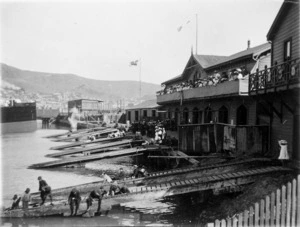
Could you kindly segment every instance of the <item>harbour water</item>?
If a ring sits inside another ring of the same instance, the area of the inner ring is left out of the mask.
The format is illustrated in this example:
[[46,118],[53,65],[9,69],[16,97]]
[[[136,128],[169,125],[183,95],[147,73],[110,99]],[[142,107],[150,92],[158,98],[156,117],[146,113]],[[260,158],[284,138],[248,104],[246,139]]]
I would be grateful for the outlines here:
[[[36,170],[26,168],[31,164],[53,160],[54,159],[45,157],[46,154],[57,152],[48,148],[59,144],[43,137],[54,134],[65,132],[67,130],[57,129],[40,129],[34,132],[26,133],[6,134],[1,136],[2,148],[2,196],[1,205],[6,207],[10,205],[14,194],[22,194],[28,186],[32,192],[38,191],[38,182],[37,177],[42,176],[52,188],[58,188],[91,182],[100,180],[97,168],[93,169],[93,163],[88,164],[89,169],[67,169],[63,168],[50,170]],[[156,226],[170,226],[177,225],[186,226],[193,225],[198,222],[199,206],[195,205],[194,208],[189,202],[185,203],[179,198],[166,201],[158,201],[154,203],[139,203],[139,209],[129,209],[118,206],[114,207],[109,212],[98,217],[89,218],[75,217],[61,217],[1,219],[1,226],[100,226]],[[103,161],[100,168],[105,169],[109,169],[112,176],[123,164],[125,168],[128,163],[118,164],[112,164],[107,160],[107,164]]]

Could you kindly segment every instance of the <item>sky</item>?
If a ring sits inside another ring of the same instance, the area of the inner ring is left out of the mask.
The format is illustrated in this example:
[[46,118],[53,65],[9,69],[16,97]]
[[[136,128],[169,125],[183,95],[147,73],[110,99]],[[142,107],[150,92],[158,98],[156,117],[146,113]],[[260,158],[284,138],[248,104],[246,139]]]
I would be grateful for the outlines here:
[[[72,73],[83,77],[101,80],[139,80],[152,83],[159,84],[182,73],[192,52],[196,54],[196,18],[198,18],[197,49],[197,54],[212,55],[230,55],[246,49],[248,40],[251,40],[251,47],[267,42],[266,35],[278,12],[283,0],[138,0],[60,1],[0,1],[1,18],[0,23],[0,62],[25,70],[55,73]],[[130,61],[139,60],[137,66],[130,66]]]

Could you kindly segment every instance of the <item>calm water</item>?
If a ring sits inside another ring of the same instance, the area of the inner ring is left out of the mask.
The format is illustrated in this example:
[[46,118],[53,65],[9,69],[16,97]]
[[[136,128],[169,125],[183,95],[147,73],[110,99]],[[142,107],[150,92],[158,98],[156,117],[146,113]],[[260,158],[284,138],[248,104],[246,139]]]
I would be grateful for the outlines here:
[[[49,139],[43,137],[54,134],[66,132],[66,130],[56,129],[40,129],[34,132],[28,133],[7,134],[1,136],[2,159],[2,197],[1,206],[10,206],[14,194],[22,194],[27,187],[31,188],[31,192],[38,192],[38,182],[37,177],[42,176],[52,188],[58,188],[91,182],[95,181],[99,181],[99,164],[102,169],[109,169],[112,175],[119,169],[121,165],[129,172],[132,164],[128,163],[116,164],[109,160],[96,163],[91,163],[86,165],[87,169],[66,169],[62,168],[54,170],[39,170],[27,169],[28,166],[35,163],[44,162],[53,160],[54,159],[45,157],[46,154],[58,152],[54,150],[49,150],[50,147],[60,145],[65,143],[54,142]],[[188,201],[183,200],[179,198],[175,198],[174,200],[143,204],[139,203],[139,210],[132,210],[118,206],[114,207],[109,213],[99,217],[89,218],[50,217],[44,218],[5,219],[1,220],[2,226],[119,226],[123,225],[128,226],[168,226],[179,225],[181,226],[194,225],[199,221],[197,219],[199,206],[194,206]],[[151,214],[143,212],[146,208]]]

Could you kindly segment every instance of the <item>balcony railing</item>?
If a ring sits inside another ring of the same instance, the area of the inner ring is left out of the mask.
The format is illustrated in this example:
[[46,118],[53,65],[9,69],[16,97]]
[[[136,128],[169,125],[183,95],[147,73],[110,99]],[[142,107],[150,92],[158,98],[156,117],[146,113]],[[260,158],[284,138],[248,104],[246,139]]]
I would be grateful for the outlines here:
[[287,61],[281,64],[268,68],[267,67],[263,70],[259,71],[257,69],[256,73],[250,74],[249,79],[249,91],[250,95],[251,93],[260,91],[265,90],[276,88],[281,86],[285,86],[289,87],[289,85],[295,84],[299,83],[299,79],[300,75],[299,70],[300,58],[298,58],[293,60]]
[[248,79],[236,79],[238,80],[230,81],[226,81],[222,83],[220,83],[214,86],[209,86],[193,88],[185,89],[168,94],[166,94],[162,92],[157,93],[157,103],[160,104],[168,102],[183,102],[184,100],[205,99],[214,97],[229,96],[244,95],[248,95]]

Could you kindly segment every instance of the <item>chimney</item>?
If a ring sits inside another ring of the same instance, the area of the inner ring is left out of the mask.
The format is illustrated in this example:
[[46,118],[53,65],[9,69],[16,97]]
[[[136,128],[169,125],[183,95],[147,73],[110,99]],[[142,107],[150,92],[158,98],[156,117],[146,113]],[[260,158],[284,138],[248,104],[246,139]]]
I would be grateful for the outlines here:
[[250,40],[248,40],[247,45],[247,49],[251,48],[250,47]]

